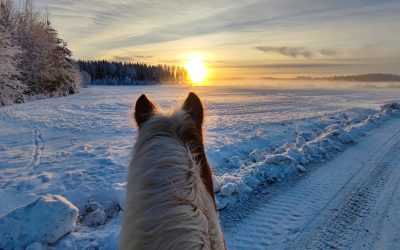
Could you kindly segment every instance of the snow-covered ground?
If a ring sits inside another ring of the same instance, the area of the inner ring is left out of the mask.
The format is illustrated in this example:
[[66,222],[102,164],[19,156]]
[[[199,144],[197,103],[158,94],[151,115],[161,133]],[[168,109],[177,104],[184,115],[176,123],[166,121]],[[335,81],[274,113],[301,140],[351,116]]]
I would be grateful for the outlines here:
[[[62,195],[79,209],[79,223],[74,231],[51,246],[57,249],[83,249],[88,248],[117,249],[118,241],[126,169],[131,156],[131,150],[136,134],[131,117],[131,104],[143,93],[163,108],[168,108],[182,102],[189,91],[195,91],[201,98],[206,108],[206,141],[207,155],[213,167],[216,193],[223,223],[226,229],[228,246],[240,248],[240,244],[232,245],[233,238],[232,233],[241,220],[230,220],[231,216],[237,216],[234,210],[245,205],[254,197],[268,195],[270,184],[280,180],[292,178],[300,173],[306,175],[313,166],[328,160],[355,143],[363,140],[363,136],[398,120],[398,112],[390,108],[380,108],[383,103],[400,100],[400,89],[386,89],[294,90],[252,88],[152,86],[137,87],[95,87],[83,90],[80,94],[62,98],[42,100],[0,108],[0,216],[18,207],[34,201],[45,194]],[[280,231],[274,238],[279,242],[284,231]]]
[[267,194],[257,195],[247,207],[237,214],[229,215],[229,225],[225,226],[225,235],[230,249],[399,249],[399,240],[400,232],[398,224],[400,217],[398,207],[400,199],[400,119],[395,119],[384,124],[378,129],[371,131],[355,146],[350,148],[327,163],[311,167],[307,172],[289,182],[270,186]]

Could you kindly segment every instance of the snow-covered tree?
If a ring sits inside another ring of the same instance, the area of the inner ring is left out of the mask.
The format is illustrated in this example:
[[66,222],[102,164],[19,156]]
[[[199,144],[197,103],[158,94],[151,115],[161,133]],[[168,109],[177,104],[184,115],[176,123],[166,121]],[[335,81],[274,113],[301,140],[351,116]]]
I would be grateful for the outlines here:
[[17,68],[17,64],[16,57],[20,54],[20,50],[17,45],[13,45],[11,35],[9,31],[5,30],[0,26],[0,56],[1,60],[0,69],[0,83],[8,83],[17,82],[18,78],[19,72]]
[[[80,74],[75,63],[72,59],[72,53],[67,47],[66,42],[59,38],[57,31],[52,27],[47,14],[46,16],[34,11],[31,0],[25,0],[22,8],[16,8],[12,0],[0,0],[1,4],[0,17],[0,82],[7,82],[8,86],[16,87],[25,86],[24,94],[32,96],[34,95],[47,96],[62,96],[78,92],[80,78]],[[2,96],[7,92],[2,89]]]
[[74,63],[71,57],[72,53],[67,47],[67,43],[58,37],[58,33],[51,25],[50,21],[48,19],[45,24],[44,35],[45,41],[43,41],[44,47],[43,51],[45,51],[42,59],[43,63],[42,74],[42,78],[40,84],[43,88],[49,91],[54,91],[62,95],[72,94],[78,91],[77,79],[78,73]]
[[5,5],[9,3],[1,2],[0,7],[0,57],[2,61],[0,65],[0,82],[4,83],[5,82],[9,82],[17,80],[18,73],[16,60],[16,56],[20,53],[20,49],[13,43],[12,30],[12,18],[13,20],[12,14],[9,7]]
[[23,85],[19,82],[20,72],[18,66],[18,57],[21,53],[21,48],[14,43],[12,34],[13,30],[13,24],[12,22],[14,18],[12,11],[9,7],[9,2],[1,2],[0,7],[0,60],[1,58],[0,67],[0,104],[5,105],[10,104],[16,102],[23,102],[23,93],[24,89]]

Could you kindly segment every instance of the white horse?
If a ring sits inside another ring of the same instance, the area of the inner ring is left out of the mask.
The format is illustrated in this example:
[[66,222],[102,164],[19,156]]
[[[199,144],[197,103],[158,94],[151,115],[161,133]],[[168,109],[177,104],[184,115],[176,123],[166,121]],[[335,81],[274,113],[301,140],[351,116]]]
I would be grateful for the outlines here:
[[181,108],[169,113],[164,113],[160,111],[143,95],[137,100],[135,108],[135,119],[139,128],[137,140],[135,145],[133,158],[128,171],[128,184],[126,200],[126,209],[122,227],[120,245],[121,249],[176,249],[180,250],[189,249],[226,249],[225,243],[216,211],[211,170],[205,155],[202,135],[203,109],[201,101],[194,93],[190,93]]

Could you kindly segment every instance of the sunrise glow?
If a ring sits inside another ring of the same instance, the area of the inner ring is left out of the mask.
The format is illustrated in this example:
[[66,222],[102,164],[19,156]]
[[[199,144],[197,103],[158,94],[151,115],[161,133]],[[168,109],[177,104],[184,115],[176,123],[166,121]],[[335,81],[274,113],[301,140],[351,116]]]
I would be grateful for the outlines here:
[[202,56],[198,55],[194,55],[189,58],[187,63],[185,64],[185,68],[187,69],[189,76],[193,84],[201,84],[205,81],[204,80],[207,75],[207,70],[203,62],[203,60]]

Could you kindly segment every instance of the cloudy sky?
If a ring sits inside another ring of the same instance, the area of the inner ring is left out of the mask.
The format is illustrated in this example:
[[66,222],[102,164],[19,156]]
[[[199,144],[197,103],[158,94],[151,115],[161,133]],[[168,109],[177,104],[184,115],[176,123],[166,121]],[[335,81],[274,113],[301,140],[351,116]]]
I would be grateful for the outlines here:
[[184,65],[188,57],[193,54],[201,54],[205,59],[212,78],[251,78],[277,76],[351,74],[373,72],[400,73],[400,0],[268,0],[264,1],[242,0],[198,0],[194,1],[178,0],[105,0],[101,1],[87,0],[34,0],[37,9],[48,8],[53,24],[58,30],[62,38],[68,42],[76,59],[114,59],[112,60]]

